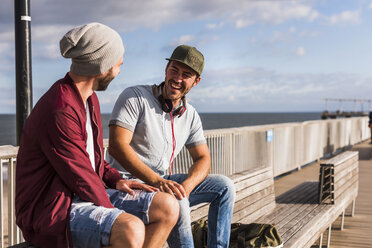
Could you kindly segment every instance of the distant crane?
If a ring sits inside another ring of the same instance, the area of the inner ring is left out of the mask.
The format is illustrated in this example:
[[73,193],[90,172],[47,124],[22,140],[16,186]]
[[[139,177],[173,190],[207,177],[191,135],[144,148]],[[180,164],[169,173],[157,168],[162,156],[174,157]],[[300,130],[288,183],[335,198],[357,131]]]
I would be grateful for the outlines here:
[[[321,118],[324,119],[331,118],[333,119],[339,117],[344,117],[363,116],[368,116],[368,112],[369,111],[371,111],[371,107],[372,99],[360,99],[340,98],[326,98],[324,99],[325,103],[325,111],[322,112]],[[328,102],[339,102],[339,108],[337,111],[333,112],[329,112],[328,109]],[[343,108],[343,103],[345,102],[353,102],[354,104],[354,110],[352,111],[344,111]],[[368,103],[368,111],[366,111],[364,111],[364,103]],[[360,103],[361,109],[360,111],[357,111],[357,104]]]

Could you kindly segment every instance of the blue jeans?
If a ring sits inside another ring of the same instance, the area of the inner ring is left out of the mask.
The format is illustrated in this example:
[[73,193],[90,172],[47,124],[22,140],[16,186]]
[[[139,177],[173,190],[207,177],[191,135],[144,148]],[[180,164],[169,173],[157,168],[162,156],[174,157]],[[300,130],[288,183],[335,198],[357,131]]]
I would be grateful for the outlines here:
[[135,195],[132,196],[124,192],[112,189],[106,189],[106,190],[111,202],[115,208],[107,208],[100,206],[93,205],[93,203],[81,201],[79,197],[75,195],[71,206],[70,217],[70,228],[74,247],[79,248],[99,248],[109,245],[111,231],[113,223],[120,214],[124,212],[132,214],[141,219],[145,224],[149,224],[149,217],[148,212],[155,193],[146,192],[139,190],[135,190]]
[[[202,203],[210,203],[208,215],[208,248],[221,247],[228,247],[231,228],[231,221],[235,197],[235,188],[233,182],[228,177],[221,175],[208,175],[190,194],[189,199],[185,198],[179,200],[180,208],[180,214],[178,222],[171,232],[167,240],[168,244],[171,248],[194,247],[191,228],[190,207]],[[181,183],[187,178],[187,174],[176,174],[170,176],[168,179]]]

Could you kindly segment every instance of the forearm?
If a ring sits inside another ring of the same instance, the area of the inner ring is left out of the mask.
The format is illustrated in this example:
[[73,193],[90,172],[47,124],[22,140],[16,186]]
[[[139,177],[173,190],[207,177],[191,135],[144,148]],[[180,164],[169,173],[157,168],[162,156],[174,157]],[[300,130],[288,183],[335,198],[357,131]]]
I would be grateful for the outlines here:
[[188,194],[200,183],[204,180],[209,173],[210,171],[210,162],[209,158],[205,157],[202,158],[196,161],[194,161],[193,165],[190,167],[187,178],[182,184]]
[[110,155],[114,157],[121,165],[122,167],[135,177],[150,185],[156,185],[162,178],[150,168],[145,164],[144,164],[129,144],[120,144],[120,146],[116,145],[110,145],[109,150]]

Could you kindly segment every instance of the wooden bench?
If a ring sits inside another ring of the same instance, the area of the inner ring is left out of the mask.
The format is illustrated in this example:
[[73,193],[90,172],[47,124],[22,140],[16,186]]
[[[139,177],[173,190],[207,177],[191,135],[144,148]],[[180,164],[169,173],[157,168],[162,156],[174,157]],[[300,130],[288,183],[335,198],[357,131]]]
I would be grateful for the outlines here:
[[[355,202],[358,189],[358,152],[345,152],[329,160],[323,162],[320,168],[320,172],[319,181],[312,181],[305,182],[284,193],[275,199],[274,190],[274,182],[271,168],[267,168],[236,174],[231,177],[235,184],[236,190],[236,200],[232,222],[236,222],[249,223],[253,222],[274,224],[278,230],[283,240],[284,247],[290,247],[297,248],[310,247],[319,239],[319,246],[321,247],[324,232],[328,229],[328,235],[327,246],[329,248],[332,223],[342,214],[341,230],[343,226],[345,209],[353,202],[352,214],[354,212]],[[207,216],[208,210],[208,204],[201,204],[192,208],[192,220],[194,221]],[[330,171],[328,167],[333,168]]]
[[[235,222],[239,221],[248,223],[257,219],[268,212],[271,212],[275,207],[275,198],[273,174],[272,167],[268,168],[263,168],[252,171],[248,171],[235,174],[230,177],[234,181],[236,192],[236,196],[234,209],[234,213],[232,221]],[[209,204],[199,204],[199,205],[192,207],[191,216],[192,221],[195,221],[208,215]]]
[[343,209],[342,213],[341,230],[343,229],[345,212],[347,206],[352,205],[351,210],[351,216],[354,216],[356,198],[358,194],[358,174],[359,170],[358,165],[358,152],[352,151],[347,151],[339,155],[320,164],[319,193],[319,203],[324,204],[332,204],[339,208]]
[[[328,236],[329,238],[332,224],[341,214],[344,215],[347,206],[354,201],[353,210],[355,205],[355,199],[357,195],[358,185],[358,152],[346,152],[322,163],[320,171],[319,181],[309,182],[305,182],[275,198],[273,172],[271,167],[258,169],[235,174],[230,177],[234,182],[236,190],[236,199],[234,209],[233,222],[251,223],[254,222],[275,224],[283,240],[284,247],[302,248],[311,247],[320,237],[320,247],[322,243],[323,233],[328,229]],[[201,204],[192,207],[191,216],[193,222],[208,215],[209,204]],[[330,240],[328,237],[328,247]]]

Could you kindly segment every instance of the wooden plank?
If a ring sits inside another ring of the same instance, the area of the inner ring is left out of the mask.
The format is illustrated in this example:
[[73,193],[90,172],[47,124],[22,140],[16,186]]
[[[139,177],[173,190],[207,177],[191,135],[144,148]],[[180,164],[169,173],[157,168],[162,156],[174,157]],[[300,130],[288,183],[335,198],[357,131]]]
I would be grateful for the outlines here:
[[[344,194],[338,195],[335,199],[335,205],[345,204],[349,204],[344,202],[345,200],[343,199],[354,199],[357,197],[358,193],[358,186],[359,182],[357,181],[355,181],[347,190],[342,193]],[[346,208],[347,206],[347,205],[343,207]]]
[[265,180],[249,187],[248,187],[244,190],[238,194],[237,193],[235,201],[238,201],[263,189],[269,187],[273,185],[273,183],[272,179],[268,179],[266,180]]
[[342,193],[345,189],[346,188],[356,180],[358,180],[358,168],[356,168],[352,171],[351,171],[343,177],[338,179],[339,180],[335,180],[334,185],[334,191],[337,192]]
[[[310,242],[313,244],[319,237],[321,233],[325,231],[327,227],[322,226],[321,223],[327,223],[329,218],[327,216],[327,211],[333,207],[330,205],[318,205],[318,207],[313,211],[311,215],[309,215],[306,223],[300,223],[304,224],[301,229],[297,230],[297,232],[291,232],[292,236],[284,236],[285,241],[284,247],[293,248],[299,248],[299,247],[303,248],[310,247],[306,245]],[[287,235],[290,235],[289,231]],[[295,227],[292,228],[295,229]]]
[[[369,140],[365,142],[357,145],[352,149],[356,149],[360,151],[359,171],[359,186],[358,195],[356,203],[355,217],[345,217],[345,227],[343,231],[336,229],[332,230],[331,246],[329,247],[336,248],[357,247],[364,248],[370,248],[372,243],[372,235],[370,235],[372,228],[372,179],[372,145],[370,145]],[[308,166],[303,169],[275,180],[275,190],[285,189],[290,188],[306,180],[318,180],[319,163],[315,163],[309,166]],[[314,242],[318,243],[316,239],[310,244],[305,244],[305,247],[311,247]],[[340,218],[339,216],[334,224],[337,228],[338,226]],[[350,210],[350,205],[349,207],[346,213],[348,214]],[[325,247],[325,241],[322,246]]]
[[[259,219],[258,221],[264,223],[274,223],[275,219],[277,221],[275,222],[279,221],[278,216],[281,216],[283,219],[286,215],[286,212],[289,212],[291,205],[293,208],[293,204],[297,202],[304,202],[307,200],[304,198],[308,197],[304,194],[300,196],[297,195],[297,192],[291,190],[281,195],[281,201],[277,200],[279,199],[277,197],[276,203],[280,202],[283,204],[278,204],[273,212],[270,213]],[[291,204],[286,205],[285,202],[289,203]],[[299,185],[303,187],[307,185]],[[299,189],[298,185],[296,188]]]
[[233,218],[233,222],[237,222],[248,223],[257,222],[257,219],[263,215],[263,214],[271,212],[275,207],[275,204],[273,200],[271,203],[260,209],[247,216],[242,219],[234,219],[234,215]]
[[235,184],[239,182],[240,181],[247,179],[251,177],[253,177],[259,174],[262,174],[266,172],[271,171],[272,173],[272,168],[270,167],[266,167],[268,168],[260,168],[253,170],[249,170],[233,174],[234,175],[229,176],[229,177],[234,183]]
[[[239,207],[241,208],[245,207],[243,205],[238,203],[243,199],[247,199],[244,201],[246,205],[250,204],[255,201],[259,200],[259,198],[264,198],[265,194],[271,194],[274,199],[274,189],[273,187],[274,183],[272,175],[272,170],[269,168],[266,168],[253,171],[247,171],[235,174],[230,177],[239,185],[235,185],[235,188],[238,189],[236,193],[236,202],[235,206],[239,206],[234,211],[240,210]],[[209,208],[209,204],[204,203],[199,205],[191,207],[191,220],[195,221],[208,215]],[[252,199],[248,200],[249,197],[253,197]]]
[[287,223],[291,223],[293,224],[298,222],[298,218],[301,218],[308,213],[312,211],[312,209],[316,207],[317,205],[316,203],[315,205],[316,198],[314,197],[310,197],[314,199],[308,199],[313,202],[307,203],[289,204],[285,204],[286,210],[287,211],[281,214],[282,215],[277,215],[277,216],[273,221],[273,223],[277,225],[279,228],[283,228],[283,232],[285,232],[288,228],[289,227],[285,228],[283,227],[290,225]]
[[314,191],[318,189],[318,182],[314,181],[306,181],[308,182],[304,182],[285,192],[276,198],[276,202],[279,203],[289,203],[296,199],[301,192],[312,192],[314,189]]
[[351,159],[355,159],[355,157],[358,161],[358,152],[352,151],[346,151],[332,158],[321,162],[321,166],[325,164],[329,165],[330,164],[334,165],[335,167],[340,164],[345,162],[346,161]]
[[[298,204],[309,204],[314,202],[317,198],[317,194],[315,190],[310,186],[312,185],[307,182],[296,187],[296,191],[291,190],[287,193],[282,194],[283,198],[287,195],[291,197],[283,199],[279,205],[278,200],[277,205],[273,212],[259,219],[259,222],[266,223],[273,223],[277,224],[283,220],[287,218],[288,215],[292,213],[293,209],[296,209]],[[313,184],[317,184],[314,181]]]
[[334,175],[335,182],[337,180],[338,180],[343,177],[356,168],[358,168],[358,162],[355,162],[350,164],[346,167],[342,169],[344,170],[338,171],[338,173]]
[[274,190],[274,186],[272,185],[264,189],[246,197],[240,200],[235,202],[234,209],[234,213],[238,211],[239,211],[247,206],[264,198],[269,196],[272,197],[273,201],[275,200]]
[[266,171],[266,172],[256,175],[252,177],[246,178],[245,179],[235,183],[235,188],[237,193],[238,192],[242,190],[244,190],[252,185],[257,184],[263,181],[267,180],[271,180],[272,182],[272,184],[274,184],[272,172],[270,171]]
[[250,215],[254,215],[257,218],[265,214],[267,214],[267,210],[262,210],[267,208],[266,207],[268,206],[272,206],[273,204],[275,208],[275,199],[274,195],[269,195],[264,198],[253,203],[238,211],[234,212],[233,219],[232,217],[232,222],[235,222],[242,219],[248,219]]
[[339,164],[340,165],[334,167],[334,176],[335,176],[344,170],[348,167],[349,167],[355,164],[355,163],[358,164],[358,160],[355,160],[355,158],[349,160],[344,162],[345,163]]
[[291,226],[298,222],[300,218],[301,219],[305,217],[303,216],[306,215],[312,211],[312,210],[318,206],[318,204],[316,204],[316,200],[312,197],[308,200],[313,202],[308,203],[298,204],[290,204],[290,208],[288,208],[288,211],[285,218],[280,218],[283,219],[279,222],[278,217],[273,223],[277,223],[279,227],[283,227],[283,234],[287,229],[288,231],[288,226]]
[[[301,216],[301,218],[296,219],[294,223],[290,223],[286,226],[281,229],[280,230],[281,235],[283,240],[286,245],[291,242],[290,239],[297,239],[302,239],[301,243],[306,243],[309,239],[311,236],[306,227],[307,223],[313,219],[318,217],[323,214],[325,207],[320,205],[314,205],[310,208],[308,208],[308,212],[305,214]],[[295,238],[293,237],[296,235],[298,236]],[[302,235],[301,231],[304,231]]]
[[[341,198],[339,197],[343,195],[344,195],[343,191],[347,191],[348,188],[352,188],[356,190],[357,192],[358,188],[358,177],[353,177],[348,183],[343,185],[337,190],[335,190],[334,196],[335,200]],[[335,204],[337,204],[336,201],[335,202]]]
[[[309,244],[313,244],[315,242],[322,232],[324,232],[329,225],[334,222],[337,218],[342,212],[352,201],[354,196],[348,193],[338,204],[332,205],[319,205],[327,210],[322,212],[317,215],[312,217],[309,221],[302,229],[302,230],[294,235],[284,247],[310,247]],[[310,239],[304,244],[305,237]]]

